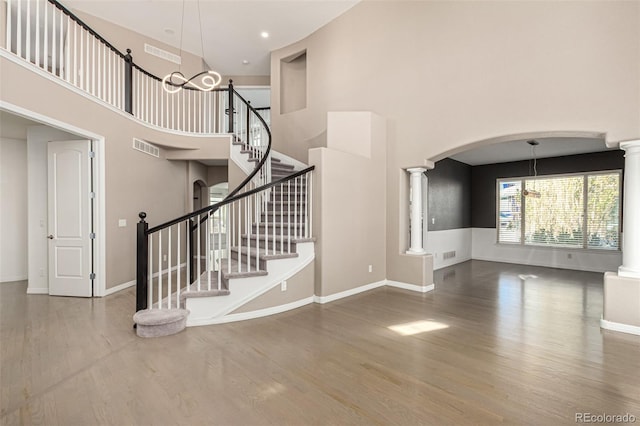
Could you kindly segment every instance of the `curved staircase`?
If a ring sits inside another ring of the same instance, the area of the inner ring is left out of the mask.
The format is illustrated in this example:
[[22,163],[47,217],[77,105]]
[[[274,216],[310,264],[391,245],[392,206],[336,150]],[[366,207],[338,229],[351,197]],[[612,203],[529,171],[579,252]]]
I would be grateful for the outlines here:
[[[245,102],[247,114],[254,114],[253,124],[248,119],[245,128],[238,129],[231,139],[231,144],[240,153],[239,168],[251,171],[245,180],[221,202],[150,229],[142,213],[138,233],[138,311],[134,319],[139,337],[153,337],[166,334],[152,330],[163,328],[177,333],[187,326],[229,322],[233,311],[292,277],[315,258],[314,239],[311,234],[312,207],[311,192],[313,167],[306,167],[278,153],[272,156],[270,132],[265,122],[257,116],[249,104]],[[186,315],[185,320],[181,327],[168,327],[163,324],[145,324],[145,316],[156,318],[159,310],[169,316]],[[168,268],[158,268],[164,255],[170,258]],[[243,99],[238,95],[237,102],[244,103]],[[266,136],[266,142],[259,136]]]

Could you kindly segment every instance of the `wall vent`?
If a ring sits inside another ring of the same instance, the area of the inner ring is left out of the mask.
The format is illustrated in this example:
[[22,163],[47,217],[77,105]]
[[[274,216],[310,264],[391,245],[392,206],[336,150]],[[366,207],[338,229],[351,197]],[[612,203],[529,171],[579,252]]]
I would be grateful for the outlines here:
[[133,137],[133,148],[137,150],[152,156],[159,158],[160,154],[160,150],[158,147],[147,142]]
[[448,252],[444,252],[443,255],[443,260],[445,260],[453,258],[456,256],[456,252],[454,251],[450,251]]
[[159,48],[145,43],[144,46],[144,51],[147,53],[174,63],[177,64],[181,64],[181,57]]

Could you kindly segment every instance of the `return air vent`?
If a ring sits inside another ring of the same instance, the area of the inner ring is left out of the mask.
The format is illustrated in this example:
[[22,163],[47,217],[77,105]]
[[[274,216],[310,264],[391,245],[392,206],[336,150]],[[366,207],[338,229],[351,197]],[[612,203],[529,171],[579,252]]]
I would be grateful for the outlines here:
[[160,154],[160,149],[154,145],[139,139],[133,137],[133,148],[137,150],[152,156],[159,158]]
[[450,251],[448,252],[444,252],[443,255],[443,260],[445,260],[453,258],[456,256],[456,252],[454,251]]
[[174,63],[177,64],[181,64],[181,57],[159,48],[145,43],[144,46],[144,51],[147,53]]

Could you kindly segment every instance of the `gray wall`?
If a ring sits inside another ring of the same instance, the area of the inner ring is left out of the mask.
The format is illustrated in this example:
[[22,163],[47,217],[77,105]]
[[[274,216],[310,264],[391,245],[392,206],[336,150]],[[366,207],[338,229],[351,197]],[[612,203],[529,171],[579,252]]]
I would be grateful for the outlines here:
[[[514,162],[476,166],[471,168],[471,207],[473,214],[471,218],[471,226],[475,228],[496,228],[496,179],[511,177],[524,177],[529,175],[529,161]],[[544,175],[609,170],[622,170],[624,166],[624,152],[619,150],[601,152],[568,156],[538,159],[537,164],[538,175]]]
[[467,228],[471,227],[471,173],[472,167],[464,163],[451,159],[444,159],[435,163],[435,168],[427,171],[428,183],[428,231],[435,231],[451,229]]

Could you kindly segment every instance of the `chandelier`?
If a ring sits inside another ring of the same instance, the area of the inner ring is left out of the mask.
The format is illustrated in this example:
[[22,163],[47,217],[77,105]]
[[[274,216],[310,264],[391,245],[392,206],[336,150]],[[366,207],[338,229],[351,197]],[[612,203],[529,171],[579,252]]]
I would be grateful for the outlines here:
[[[222,78],[220,74],[211,70],[205,70],[195,75],[190,78],[186,78],[180,69],[167,74],[162,80],[162,88],[167,92],[172,94],[176,93],[185,88],[195,89],[201,91],[211,91],[221,83]],[[201,57],[204,58],[203,38],[201,17],[200,4],[200,0],[197,1],[198,13],[198,18],[200,34]],[[182,13],[180,39],[180,57],[182,54],[182,48],[184,25],[184,18],[185,0],[182,1]]]

